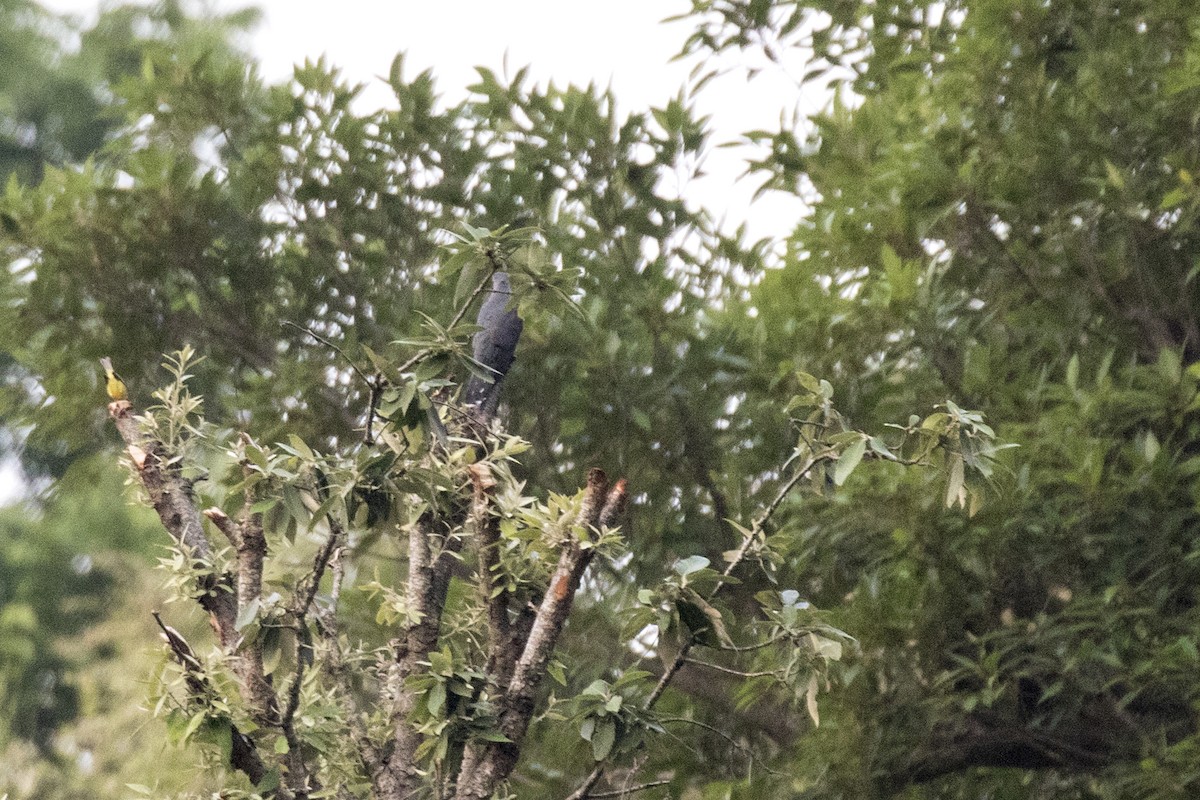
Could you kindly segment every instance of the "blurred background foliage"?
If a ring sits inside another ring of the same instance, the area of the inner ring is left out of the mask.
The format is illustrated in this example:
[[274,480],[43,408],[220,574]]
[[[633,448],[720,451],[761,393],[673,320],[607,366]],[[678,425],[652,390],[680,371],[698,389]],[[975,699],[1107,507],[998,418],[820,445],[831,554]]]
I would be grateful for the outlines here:
[[[237,39],[255,13],[213,19],[180,2],[111,9],[80,31],[30,1],[0,0],[0,82],[0,169],[8,180],[0,209],[0,414],[6,451],[21,458],[28,495],[0,512],[0,790],[16,797],[120,797],[131,782],[166,793],[201,789],[138,706],[155,663],[153,560],[165,543],[155,521],[122,499],[95,361],[111,354],[140,404],[161,380],[160,354],[190,344],[206,357],[194,379],[210,419],[270,441],[292,432],[327,448],[352,436],[367,397],[336,353],[283,321],[311,328],[362,361],[361,344],[385,354],[451,313],[454,284],[438,275],[439,228],[537,224],[546,265],[578,273],[572,310],[517,269],[525,335],[506,389],[508,427],[534,443],[523,463],[532,486],[571,491],[592,464],[629,477],[637,495],[627,528],[634,560],[597,576],[605,591],[580,603],[567,658],[574,686],[604,675],[632,595],[674,556],[719,555],[738,540],[724,519],[749,519],[792,446],[786,406],[802,371],[828,379],[855,427],[876,430],[948,400],[982,411],[1010,449],[979,509],[944,508],[932,475],[871,463],[826,499],[785,505],[773,522],[788,565],[774,579],[821,607],[861,644],[840,684],[824,697],[819,729],[753,682],[682,673],[680,683],[733,738],[682,728],[681,744],[640,753],[643,767],[683,774],[674,790],[703,798],[1157,798],[1193,796],[1200,781],[1200,609],[1200,366],[1200,13],[1188,0],[806,0],[693,0],[684,54],[702,66],[726,51],[811,52],[803,85],[831,92],[825,112],[772,130],[749,131],[751,178],[812,204],[784,243],[745,241],[667,188],[695,171],[713,142],[686,95],[623,117],[605,92],[482,73],[467,102],[440,102],[433,74],[392,70],[393,110],[363,111],[333,65],[308,62],[284,85],[264,85]],[[589,756],[538,729],[515,786],[521,797],[563,797]]]

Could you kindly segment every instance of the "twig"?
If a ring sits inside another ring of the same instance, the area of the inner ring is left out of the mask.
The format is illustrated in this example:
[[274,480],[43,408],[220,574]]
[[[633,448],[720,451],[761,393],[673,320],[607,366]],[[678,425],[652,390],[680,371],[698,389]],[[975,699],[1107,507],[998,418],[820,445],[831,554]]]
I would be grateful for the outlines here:
[[307,579],[308,583],[300,597],[303,601],[297,604],[295,611],[302,615],[306,614],[311,607],[326,569],[329,565],[334,554],[343,545],[347,538],[345,530],[331,514],[326,518],[330,531],[325,541],[315,557],[312,571]]
[[[193,698],[201,702],[210,694],[211,686],[195,653],[185,639],[174,629],[164,623],[159,613],[155,611],[151,613],[160,628],[168,646],[176,660],[183,668],[185,681]],[[230,764],[233,768],[242,772],[256,785],[261,781],[266,771],[264,764],[253,741],[234,724],[230,723],[231,739]]]
[[[464,304],[455,314],[446,328],[451,329],[459,324],[476,298],[491,284],[492,273],[488,272]],[[429,348],[423,348],[396,369],[402,374],[412,369],[415,365],[428,356],[431,352]]]
[[291,327],[309,335],[321,343],[337,352],[359,376],[366,384],[371,385],[371,380],[343,350],[336,344],[317,333],[310,328],[285,320],[280,325],[284,327]]
[[373,422],[378,410],[378,406],[384,388],[387,384],[386,378],[377,370],[369,383],[371,389],[366,423],[364,429],[363,444],[370,446],[375,442],[373,427]]
[[[812,457],[785,482],[776,495],[754,522],[749,532],[706,599],[711,602],[720,591],[726,586],[733,571],[744,559],[765,525],[793,488],[804,479],[817,463],[831,456],[832,451],[825,451],[820,454]],[[643,705],[643,709],[648,711],[655,705],[678,670],[685,662],[690,649],[694,646],[694,640],[690,640],[684,644],[672,665],[664,672],[659,681]]]
[[336,344],[317,333],[310,328],[290,321],[286,320],[281,323],[281,327],[291,327],[309,335],[321,343],[337,352],[363,381],[370,390],[369,406],[364,431],[363,443],[368,445],[373,444],[374,438],[372,430],[374,418],[382,390],[386,383],[386,379],[377,372],[374,377],[368,377],[364,371]]
[[758,643],[744,646],[719,644],[714,646],[710,646],[709,649],[738,653],[749,652],[765,648],[773,645],[787,637],[777,635]]
[[748,672],[733,669],[709,662],[688,658],[685,663],[703,667],[742,678],[748,678],[771,677],[777,674],[771,671]]
[[334,554],[346,539],[346,532],[332,516],[327,517],[329,533],[314,559],[314,568],[296,595],[297,601],[292,610],[296,618],[295,624],[296,636],[296,670],[287,693],[288,701],[282,717],[282,726],[286,735],[295,735],[291,731],[294,717],[299,705],[300,689],[307,661],[303,652],[304,648],[312,649],[307,628],[307,615],[311,608],[323,576]]
[[671,784],[671,779],[664,779],[627,787],[617,790],[594,793],[589,796],[592,798],[603,798],[622,797],[648,789]]
[[358,713],[354,691],[340,647],[338,622],[336,617],[344,575],[342,560],[345,550],[344,545],[337,548],[330,559],[331,585],[329,609],[317,607],[313,618],[319,634],[324,641],[326,650],[325,668],[342,694],[344,717],[349,734],[354,743],[354,750],[368,775],[373,775],[381,767],[382,759]]
[[[696,726],[715,734],[728,742],[731,746],[747,755],[752,762],[756,760],[754,752],[748,747],[736,741],[732,736],[716,727],[697,720],[685,717],[665,717],[657,719],[658,722],[667,723],[677,722]],[[769,773],[778,775],[783,773],[763,766],[763,769]]]
[[[827,450],[812,457],[785,482],[776,495],[754,522],[752,527],[707,598],[710,602],[722,588],[727,585],[732,572],[744,559],[765,525],[793,488],[804,479],[815,465],[832,456],[833,451]],[[642,705],[643,711],[650,711],[657,703],[677,673],[688,660],[687,656],[695,643],[695,639],[689,639],[681,647],[676,657],[664,672]],[[607,764],[607,759],[596,764],[584,781],[566,800],[583,800],[591,796],[590,791],[603,775]]]

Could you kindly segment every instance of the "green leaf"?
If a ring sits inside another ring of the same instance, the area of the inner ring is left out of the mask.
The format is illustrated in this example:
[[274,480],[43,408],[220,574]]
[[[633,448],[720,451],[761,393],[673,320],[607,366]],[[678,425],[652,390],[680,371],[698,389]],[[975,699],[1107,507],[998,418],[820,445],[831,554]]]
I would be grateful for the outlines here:
[[181,740],[186,741],[204,724],[207,719],[207,713],[203,709],[192,714],[181,736]]
[[240,631],[252,623],[256,621],[261,603],[261,598],[256,597],[240,609],[235,624],[235,629]]
[[884,244],[881,248],[881,263],[885,270],[889,274],[898,273],[902,266],[902,261],[892,246],[888,244]]
[[879,456],[889,460],[897,460],[897,458],[879,437],[870,437],[868,441],[871,450]]
[[270,498],[265,498],[252,504],[250,511],[255,514],[261,514],[269,511],[279,504],[279,498],[272,497]]
[[1147,463],[1152,463],[1156,458],[1161,449],[1159,442],[1153,431],[1147,431],[1143,440],[1143,457]]
[[445,703],[446,697],[446,684],[439,679],[429,691],[426,698],[426,705],[429,712],[432,716],[437,717],[441,716]]
[[964,469],[964,458],[959,454],[952,454],[951,463],[945,498],[945,507],[950,508],[956,503],[965,504],[964,487],[965,480]]
[[828,661],[840,661],[843,654],[843,647],[841,643],[835,640],[812,633],[811,632],[808,636],[808,643],[816,655]]
[[707,558],[698,555],[694,555],[686,558],[677,560],[673,565],[673,569],[680,577],[685,577],[708,567],[711,562]]
[[805,372],[797,372],[796,377],[801,386],[813,394],[818,395],[821,393],[821,384],[815,377]]
[[278,789],[281,781],[281,774],[279,768],[273,768],[265,773],[262,778],[256,786],[256,787],[263,796]]
[[595,731],[591,738],[593,757],[595,761],[601,761],[607,758],[613,747],[616,737],[616,726],[615,721],[607,718],[597,722]]
[[1110,161],[1105,159],[1104,163],[1108,181],[1112,185],[1118,189],[1124,190],[1125,186],[1125,180],[1120,170]]
[[1181,204],[1188,198],[1188,191],[1182,187],[1176,187],[1165,194],[1159,204],[1159,210],[1165,210],[1173,208]]
[[819,708],[817,701],[819,686],[817,675],[815,673],[810,676],[805,692],[806,709],[815,726],[819,726],[820,722]]
[[467,261],[459,276],[454,293],[454,305],[459,308],[468,298],[480,283],[485,269],[484,265],[475,260]]
[[863,459],[868,441],[865,437],[861,437],[846,448],[839,457],[834,470],[833,478],[835,485],[841,486]]

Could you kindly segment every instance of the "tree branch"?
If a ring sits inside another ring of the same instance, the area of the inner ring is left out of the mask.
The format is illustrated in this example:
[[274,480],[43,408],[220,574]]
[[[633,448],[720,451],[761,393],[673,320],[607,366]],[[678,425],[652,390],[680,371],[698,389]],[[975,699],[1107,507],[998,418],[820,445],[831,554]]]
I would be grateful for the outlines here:
[[[509,741],[505,742],[471,741],[464,756],[462,774],[455,796],[456,800],[486,800],[515,767],[521,745],[534,711],[536,694],[545,677],[547,665],[567,620],[582,576],[596,551],[569,533],[574,525],[564,525],[565,536],[559,547],[559,559],[505,691],[499,699],[500,713],[500,730]],[[574,523],[588,530],[612,525],[623,511],[627,502],[627,483],[621,479],[609,490],[608,478],[602,470],[593,468],[589,472],[580,511]]]
[[[164,623],[158,612],[151,613],[162,631],[165,642],[184,672],[184,677],[191,696],[203,704],[211,693],[211,685],[203,671],[201,663],[188,643],[176,630]],[[230,763],[233,768],[244,773],[252,783],[258,784],[267,772],[253,741],[230,722],[232,747],[230,754]]]
[[486,671],[489,681],[496,691],[508,685],[519,649],[512,640],[509,616],[508,595],[498,585],[500,531],[498,519],[490,513],[489,505],[496,483],[486,462],[478,462],[469,468],[474,494],[471,517],[476,534],[479,560],[478,577],[481,600],[487,611],[488,627],[488,657]]
[[775,672],[769,671],[747,672],[726,667],[713,663],[691,658],[686,658],[685,663],[710,669],[745,679],[776,676]]
[[[220,508],[210,508],[203,513],[228,538],[238,554],[238,572],[236,579],[225,572],[218,577],[212,570],[212,548],[204,532],[190,484],[182,475],[180,463],[172,459],[162,443],[143,434],[127,400],[110,403],[109,410],[142,482],[166,530],[180,548],[191,555],[193,563],[208,569],[200,581],[204,592],[197,600],[208,613],[222,650],[230,656],[231,665],[240,682],[241,692],[257,725],[277,728],[280,724],[278,701],[264,671],[261,646],[256,643],[240,654],[242,639],[236,628],[238,613],[261,596],[262,568],[267,548],[260,515],[252,512],[253,497],[247,492],[241,523],[234,523]],[[235,729],[230,762],[257,783],[266,771],[251,739]],[[305,798],[309,790],[308,771],[298,747],[284,759],[289,768],[288,797]],[[156,616],[173,651],[193,677],[206,683],[208,679],[198,672],[199,663],[183,639]],[[182,657],[191,653],[190,662]]]
[[589,797],[596,798],[620,798],[655,787],[669,785],[672,781],[668,779],[643,783],[618,790],[594,793]]
[[144,436],[134,416],[132,406],[126,399],[109,403],[108,409],[152,505],[173,541],[203,573],[200,579],[201,594],[197,599],[208,615],[222,648],[227,652],[233,652],[237,645],[236,621],[237,601],[231,586],[233,578],[226,573],[218,575],[214,571],[211,545],[204,533],[200,514],[196,506],[190,482],[183,477],[179,464],[174,462],[162,443]]
[[[832,457],[833,451],[826,450],[812,456],[788,479],[756,519],[748,533],[707,598],[710,602],[727,584],[732,573],[746,557],[754,543],[758,540],[766,524],[791,491],[805,478],[815,465]],[[695,645],[695,639],[688,639],[681,647],[676,657],[663,673],[643,704],[643,712],[652,710],[683,665],[687,662],[690,651]],[[566,800],[583,800],[591,796],[590,791],[604,774],[608,762],[607,758],[596,764],[580,786]]]
[[324,666],[342,697],[342,706],[348,731],[361,764],[368,775],[375,775],[382,766],[382,759],[359,715],[353,684],[340,647],[337,613],[344,573],[341,559],[345,551],[344,543],[334,551],[329,561],[331,573],[330,607],[326,609],[317,608],[313,619],[325,648]]
[[[418,672],[429,653],[437,647],[442,613],[452,569],[457,562],[456,556],[464,541],[453,532],[461,525],[462,517],[452,512],[450,521],[445,521],[446,535],[438,537],[433,526],[440,520],[430,511],[426,511],[410,528],[408,577],[406,593],[415,621],[408,625],[402,637],[394,640],[395,662],[391,678],[393,749],[375,776],[376,791],[381,798],[407,798],[420,787],[423,777],[417,766],[416,752],[424,737],[407,721],[419,698],[405,688],[404,683],[408,677]],[[441,552],[434,559],[431,544],[436,539],[442,540]]]

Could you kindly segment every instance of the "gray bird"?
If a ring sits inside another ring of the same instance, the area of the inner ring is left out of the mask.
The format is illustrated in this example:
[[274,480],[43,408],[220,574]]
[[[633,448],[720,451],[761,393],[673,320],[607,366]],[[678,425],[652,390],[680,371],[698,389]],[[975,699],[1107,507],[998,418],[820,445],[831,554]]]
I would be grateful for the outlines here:
[[473,358],[488,370],[491,381],[474,374],[467,381],[464,393],[464,401],[479,408],[485,417],[489,418],[494,415],[499,401],[499,389],[502,381],[514,361],[516,348],[523,329],[523,322],[514,308],[509,308],[512,293],[508,275],[504,272],[495,272],[492,279],[492,288],[487,294],[479,310],[477,324],[481,329],[473,335]]

